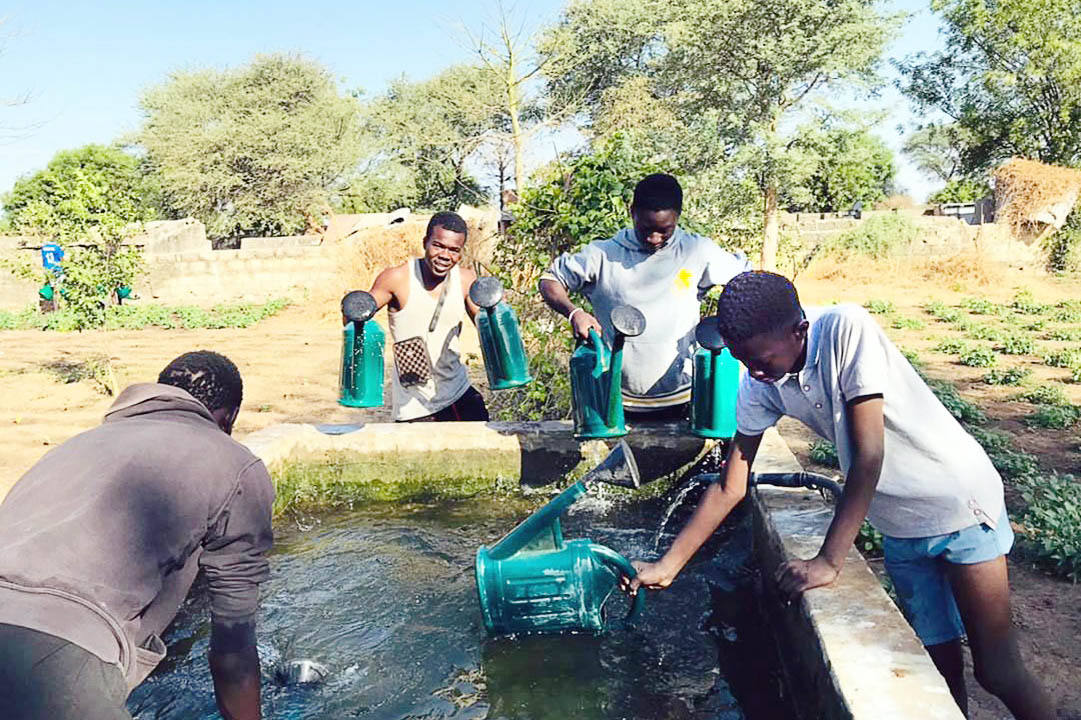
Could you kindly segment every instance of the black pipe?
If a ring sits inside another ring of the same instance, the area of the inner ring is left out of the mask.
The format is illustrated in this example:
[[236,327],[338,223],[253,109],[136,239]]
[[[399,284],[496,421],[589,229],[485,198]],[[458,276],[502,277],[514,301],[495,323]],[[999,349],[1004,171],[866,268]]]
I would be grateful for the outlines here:
[[839,500],[842,492],[842,486],[831,478],[815,473],[801,472],[793,473],[769,473],[751,474],[750,484],[753,486],[758,485],[768,485],[793,488],[805,488],[830,493],[835,501]]

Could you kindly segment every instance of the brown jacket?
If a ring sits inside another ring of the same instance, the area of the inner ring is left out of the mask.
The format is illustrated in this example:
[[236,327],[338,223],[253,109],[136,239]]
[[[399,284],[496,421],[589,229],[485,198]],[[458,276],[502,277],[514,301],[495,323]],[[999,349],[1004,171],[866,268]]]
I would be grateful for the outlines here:
[[146,383],[127,387],[108,411],[101,426],[80,434],[48,453],[19,480],[0,506],[0,623],[23,626],[69,640],[122,669],[134,688],[165,655],[160,635],[176,613],[200,568],[206,576],[214,620],[230,622],[252,619],[258,606],[259,585],[270,573],[266,555],[272,544],[271,514],[274,491],[265,466],[250,451],[220,430],[206,408],[185,391],[166,385]]

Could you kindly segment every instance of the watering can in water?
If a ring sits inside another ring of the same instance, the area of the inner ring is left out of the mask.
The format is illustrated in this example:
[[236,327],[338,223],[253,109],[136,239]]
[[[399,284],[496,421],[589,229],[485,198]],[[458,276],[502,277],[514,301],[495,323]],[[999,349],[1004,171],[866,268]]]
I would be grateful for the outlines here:
[[740,378],[740,365],[727,348],[720,334],[716,315],[701,319],[694,336],[699,347],[693,358],[692,399],[690,413],[690,423],[692,434],[706,438],[732,438],[736,431],[736,401]]
[[[551,633],[573,631],[602,632],[605,628],[604,604],[616,587],[621,576],[634,577],[636,572],[627,559],[612,549],[585,539],[564,540],[560,523],[561,514],[588,490],[591,483],[602,482],[629,487],[638,487],[638,471],[629,447],[622,441],[599,466],[528,517],[492,547],[483,546],[477,550],[475,569],[476,581],[484,625],[493,634],[520,633]],[[646,592],[637,592],[627,619],[631,622],[644,608]]]
[[481,277],[471,285],[469,292],[470,299],[483,310],[475,318],[490,389],[495,390],[508,389],[525,385],[532,381],[517,318],[513,309],[503,300],[503,287],[499,280],[493,277]]
[[645,319],[641,312],[627,305],[614,307],[611,313],[611,323],[616,334],[610,351],[596,330],[590,330],[588,342],[580,342],[570,360],[570,373],[575,433],[575,438],[584,439],[620,437],[627,434],[623,412],[621,386],[622,378],[622,359],[625,338],[639,336],[645,329]]
[[373,318],[377,308],[376,300],[370,293],[363,291],[352,291],[342,299],[342,311],[344,319],[342,360],[341,364],[339,404],[351,407],[383,407],[384,344],[386,334]]

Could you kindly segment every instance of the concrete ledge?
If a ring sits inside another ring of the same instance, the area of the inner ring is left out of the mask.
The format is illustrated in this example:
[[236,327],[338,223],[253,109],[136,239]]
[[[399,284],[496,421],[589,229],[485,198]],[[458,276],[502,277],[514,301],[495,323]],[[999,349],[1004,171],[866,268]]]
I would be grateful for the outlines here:
[[[944,682],[912,630],[855,547],[850,550],[840,577],[833,585],[808,591],[800,601],[787,607],[778,599],[771,572],[783,561],[794,557],[809,558],[817,553],[833,515],[832,508],[815,492],[763,486],[755,490],[755,547],[766,583],[766,596],[790,686],[798,698],[806,720],[849,718],[860,720],[963,719]],[[779,435],[772,431],[766,435],[754,465],[757,472],[797,472],[802,469]]]

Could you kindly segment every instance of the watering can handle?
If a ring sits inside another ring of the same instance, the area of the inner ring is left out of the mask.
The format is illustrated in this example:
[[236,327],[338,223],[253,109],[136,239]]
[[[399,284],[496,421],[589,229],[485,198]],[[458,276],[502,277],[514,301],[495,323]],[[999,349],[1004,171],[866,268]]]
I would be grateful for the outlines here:
[[597,359],[592,374],[594,378],[600,378],[607,369],[606,356],[606,350],[602,339],[595,329],[590,329],[589,334]]
[[[595,556],[619,574],[633,579],[638,573],[631,564],[624,556],[605,546],[591,543],[590,548]],[[635,596],[630,610],[624,619],[626,623],[634,622],[644,610],[646,598],[646,592],[641,587]]]

